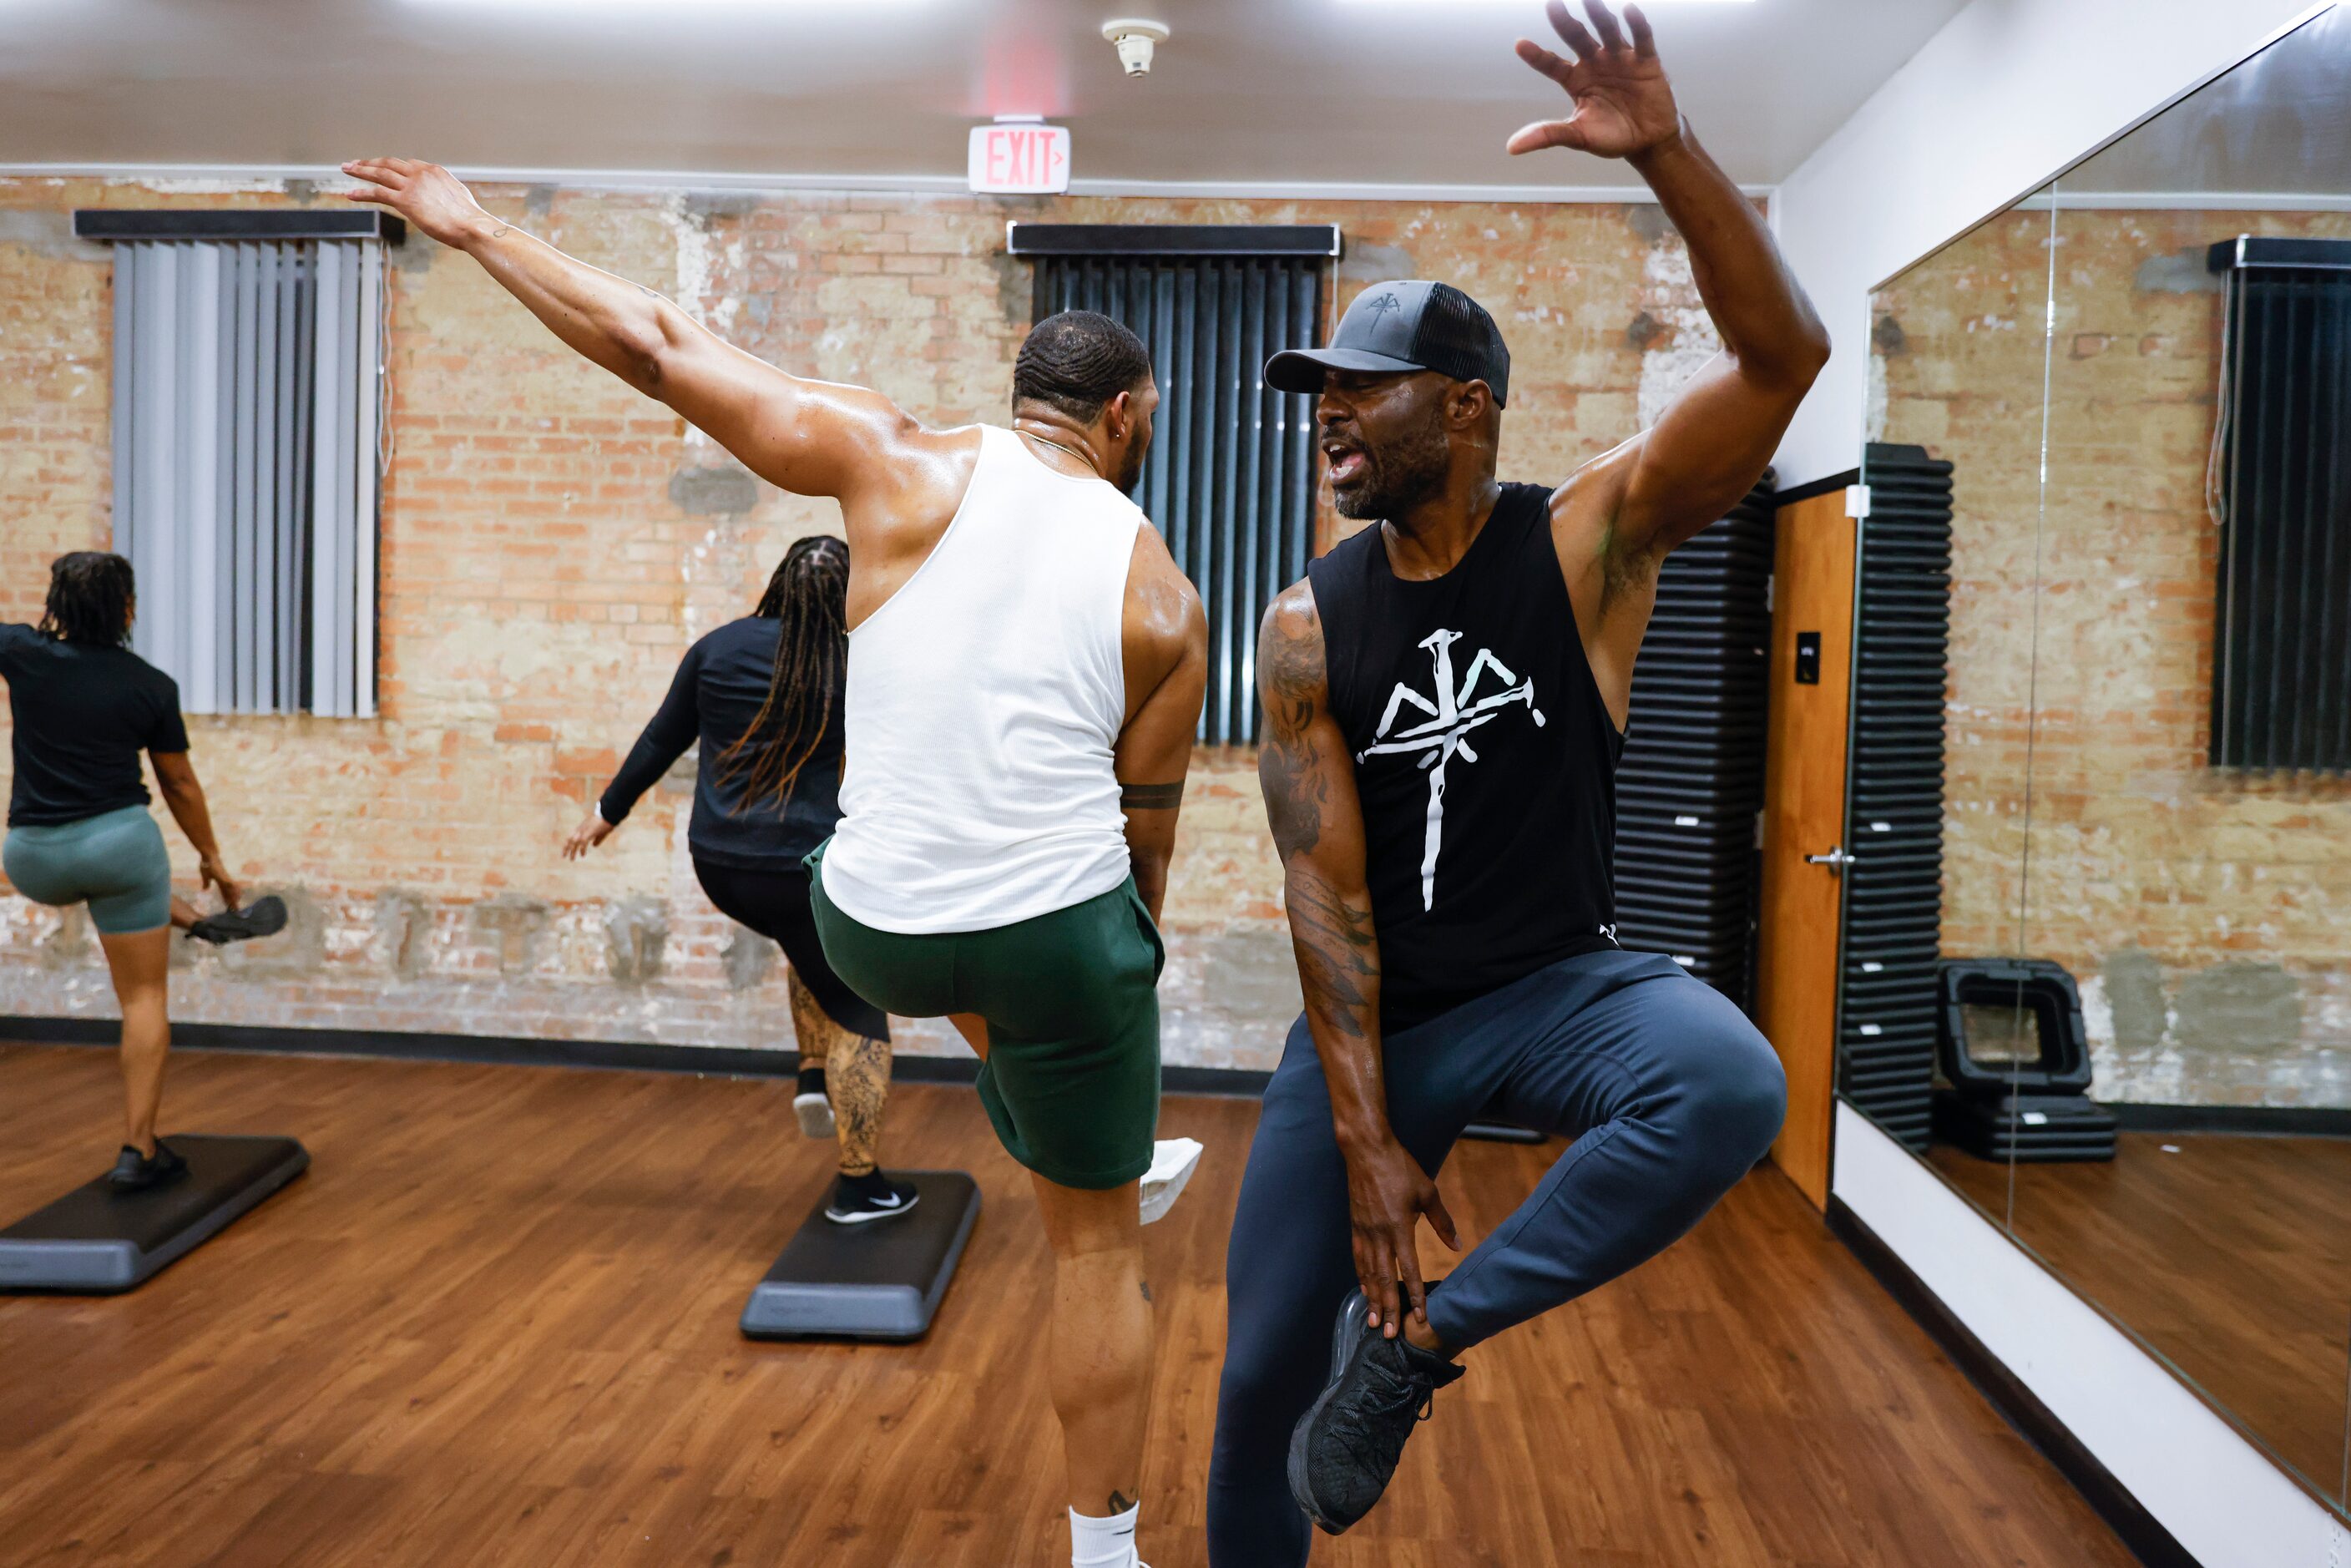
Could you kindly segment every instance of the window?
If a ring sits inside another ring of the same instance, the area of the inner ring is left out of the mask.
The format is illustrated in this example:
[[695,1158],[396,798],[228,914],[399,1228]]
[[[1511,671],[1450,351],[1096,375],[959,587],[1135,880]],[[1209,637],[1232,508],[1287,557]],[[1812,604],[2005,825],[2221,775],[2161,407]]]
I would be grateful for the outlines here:
[[114,242],[113,509],[115,549],[133,562],[141,592],[131,645],[178,681],[186,711],[371,716],[375,713],[378,498],[382,460],[383,241],[398,237],[396,222],[371,213],[99,211],[77,213],[77,232]]
[[1210,665],[1199,738],[1207,745],[1253,744],[1258,736],[1254,658],[1257,624],[1272,596],[1303,575],[1312,543],[1314,447],[1310,399],[1267,389],[1261,379],[1265,360],[1280,350],[1319,343],[1325,265],[1337,250],[1338,232],[1328,225],[1260,227],[1084,225],[1011,225],[1011,253],[1035,256],[1034,319],[1068,308],[1097,310],[1123,322],[1148,345],[1162,398],[1153,444],[1134,496],[1202,595],[1208,621]]
[[2213,246],[2210,268],[2225,276],[2226,305],[2219,404],[2207,500],[2220,529],[2210,762],[2218,767],[2351,772],[2351,241],[2245,238]]

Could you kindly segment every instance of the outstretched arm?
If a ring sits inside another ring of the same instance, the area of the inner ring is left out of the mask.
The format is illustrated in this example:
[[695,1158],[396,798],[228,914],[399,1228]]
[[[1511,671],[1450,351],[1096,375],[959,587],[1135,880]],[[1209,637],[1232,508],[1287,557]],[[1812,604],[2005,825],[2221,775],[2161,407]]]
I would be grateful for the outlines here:
[[630,815],[637,802],[699,737],[698,685],[702,662],[702,643],[698,642],[687,650],[662,704],[590,812],[568,837],[561,850],[563,859],[577,860],[600,844]]
[[647,288],[575,259],[482,210],[468,189],[444,168],[411,160],[380,157],[342,165],[361,185],[349,199],[390,208],[438,242],[467,253],[568,345],[704,430],[759,477],[793,493],[848,498],[885,467],[894,444],[914,430],[913,422],[880,394],[862,389],[793,377],[719,340],[674,303]]
[[1601,0],[1583,0],[1589,28],[1560,0],[1551,0],[1549,17],[1574,60],[1522,39],[1519,55],[1573,95],[1576,110],[1567,119],[1526,126],[1508,144],[1514,154],[1558,146],[1627,160],[1642,174],[1687,245],[1698,291],[1723,342],[1723,350],[1697,373],[1651,429],[1594,464],[1579,479],[1601,489],[1593,499],[1612,517],[1606,534],[1612,552],[1662,555],[1724,515],[1760,477],[1793,414],[1830,353],[1829,339],[1754,206],[1701,148],[1679,113],[1647,23],[1636,6],[1626,5],[1623,26]]
[[1364,828],[1345,740],[1329,708],[1322,630],[1310,584],[1301,581],[1274,600],[1262,622],[1257,667],[1266,727],[1259,750],[1259,776],[1272,833],[1285,873],[1285,900],[1311,1030],[1328,1085],[1336,1138],[1347,1165],[1355,1268],[1378,1324],[1391,1339],[1402,1330],[1398,1280],[1415,1316],[1426,1326],[1424,1277],[1417,1260],[1416,1221],[1424,1213],[1448,1247],[1456,1245],[1455,1229],[1433,1181],[1396,1140],[1387,1116],[1379,1019],[1380,957],[1366,877]]

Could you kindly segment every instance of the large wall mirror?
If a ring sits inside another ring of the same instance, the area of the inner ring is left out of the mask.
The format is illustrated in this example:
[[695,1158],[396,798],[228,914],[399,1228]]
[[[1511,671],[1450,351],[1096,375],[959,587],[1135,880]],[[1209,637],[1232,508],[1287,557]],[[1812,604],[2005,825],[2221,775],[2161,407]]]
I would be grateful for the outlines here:
[[1886,284],[1876,295],[1856,651],[1840,1091],[2338,1512],[2351,1500],[2351,8],[2323,14]]

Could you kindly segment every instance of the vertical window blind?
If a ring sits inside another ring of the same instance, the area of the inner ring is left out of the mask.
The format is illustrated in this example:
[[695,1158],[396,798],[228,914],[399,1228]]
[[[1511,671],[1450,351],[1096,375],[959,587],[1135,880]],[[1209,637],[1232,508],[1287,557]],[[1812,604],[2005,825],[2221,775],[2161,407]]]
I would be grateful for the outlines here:
[[1314,444],[1311,399],[1272,391],[1262,383],[1263,362],[1275,351],[1319,343],[1324,267],[1336,247],[1336,231],[1318,226],[1266,230],[1112,227],[1015,225],[1013,251],[1035,256],[1034,319],[1069,308],[1093,309],[1127,324],[1148,346],[1162,401],[1135,499],[1161,531],[1176,561],[1200,591],[1208,621],[1210,668],[1199,737],[1206,745],[1253,745],[1259,730],[1253,657],[1259,621],[1275,594],[1302,576],[1312,545]]
[[382,242],[375,239],[160,238],[123,236],[115,245],[113,421],[114,547],[132,561],[141,591],[132,646],[179,682],[184,708],[196,713],[308,712],[329,716],[372,716],[376,699],[378,499],[382,464],[384,332]]
[[2210,266],[2224,276],[2226,308],[2218,413],[2207,499],[2220,530],[2209,760],[2217,767],[2351,772],[2351,241],[2247,238],[2211,246]]

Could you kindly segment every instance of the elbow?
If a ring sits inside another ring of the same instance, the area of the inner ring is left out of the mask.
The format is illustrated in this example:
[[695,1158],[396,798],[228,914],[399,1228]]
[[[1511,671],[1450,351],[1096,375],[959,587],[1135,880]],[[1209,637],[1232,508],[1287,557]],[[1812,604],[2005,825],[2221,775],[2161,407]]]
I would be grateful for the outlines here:
[[658,398],[671,377],[671,369],[689,340],[692,322],[680,308],[669,300],[654,298],[648,312],[616,330],[612,336],[618,360],[615,370],[639,390]]
[[1795,353],[1795,373],[1802,385],[1808,389],[1826,367],[1833,354],[1832,340],[1824,327],[1814,314],[1807,310]]
[[1831,359],[1832,346],[1826,331],[1809,312],[1785,342],[1772,346],[1769,351],[1751,350],[1737,356],[1740,373],[1751,386],[1793,402],[1802,401]]

